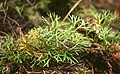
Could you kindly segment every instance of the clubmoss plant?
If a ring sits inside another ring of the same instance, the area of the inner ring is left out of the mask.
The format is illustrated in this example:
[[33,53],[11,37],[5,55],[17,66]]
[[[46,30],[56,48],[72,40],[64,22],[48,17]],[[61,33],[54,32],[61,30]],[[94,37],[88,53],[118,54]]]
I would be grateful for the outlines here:
[[119,32],[116,32],[116,34],[113,30],[112,32],[112,27],[110,27],[111,23],[118,17],[114,15],[110,12],[112,11],[107,10],[103,10],[102,13],[96,13],[93,15],[94,17],[97,21],[97,23],[102,27],[97,31],[96,32],[97,36],[98,34],[98,38],[96,39],[101,39],[99,40],[103,41],[103,45],[102,43],[103,47],[104,47],[108,46],[114,43],[116,43],[116,39],[118,43],[119,42],[119,38],[118,35],[119,37]]
[[78,22],[82,20],[81,18],[72,16],[69,20],[69,25],[65,25],[63,22],[63,24],[59,23],[59,18],[57,15],[53,14],[48,14],[51,20],[49,21],[48,21],[44,18],[43,17],[44,21],[49,25],[45,28],[39,27],[40,28],[35,28],[29,31],[28,36],[22,36],[22,38],[21,39],[13,40],[15,39],[5,38],[4,40],[0,41],[0,45],[1,47],[0,51],[1,61],[2,64],[0,65],[11,62],[14,63],[21,64],[25,64],[25,62],[29,62],[32,64],[28,65],[32,67],[37,65],[41,67],[50,67],[48,66],[52,63],[59,63],[68,62],[71,64],[77,63],[78,61],[76,57],[77,56],[83,57],[78,54],[88,51],[87,50],[89,49],[85,47],[90,47],[91,45],[89,38],[85,37],[77,32],[77,28],[78,30],[82,25],[82,24],[75,28],[75,26]]

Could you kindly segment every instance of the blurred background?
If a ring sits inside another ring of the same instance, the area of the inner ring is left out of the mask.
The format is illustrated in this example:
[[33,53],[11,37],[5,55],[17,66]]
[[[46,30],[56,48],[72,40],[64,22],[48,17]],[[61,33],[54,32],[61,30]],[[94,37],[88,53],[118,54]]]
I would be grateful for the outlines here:
[[[0,35],[9,34],[13,34],[11,35],[16,36],[18,35],[20,30],[24,33],[26,33],[32,28],[40,26],[44,26],[46,24],[41,20],[41,16],[43,16],[47,18],[47,13],[54,13],[54,12],[60,16],[61,16],[61,20],[63,19],[68,12],[78,0],[0,0],[0,33],[1,31]],[[120,0],[82,0],[80,4],[75,8],[71,14],[76,15],[88,20],[92,19],[92,17],[91,16],[93,11],[100,12],[104,9],[107,10],[111,10],[111,13],[112,11],[114,15],[118,15],[118,17],[116,21],[112,22],[111,26],[115,29],[113,30],[119,30],[120,28]]]

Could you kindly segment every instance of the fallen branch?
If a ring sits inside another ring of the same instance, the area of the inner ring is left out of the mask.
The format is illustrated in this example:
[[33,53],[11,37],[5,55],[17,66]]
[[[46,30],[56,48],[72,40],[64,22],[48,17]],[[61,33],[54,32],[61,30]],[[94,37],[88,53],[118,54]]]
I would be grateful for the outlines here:
[[61,23],[63,23],[70,14],[76,7],[82,0],[78,0],[75,4],[70,10],[64,18]]

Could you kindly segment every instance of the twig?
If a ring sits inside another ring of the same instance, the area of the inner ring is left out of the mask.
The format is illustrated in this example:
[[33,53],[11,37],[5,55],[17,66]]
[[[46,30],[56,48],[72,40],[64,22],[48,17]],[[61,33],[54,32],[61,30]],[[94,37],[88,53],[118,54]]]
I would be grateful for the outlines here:
[[0,31],[0,33],[1,33],[7,37],[8,37],[10,36],[6,33],[2,31]]
[[36,1],[37,0],[32,0],[35,2],[31,3],[33,2],[30,2],[30,0],[26,0],[28,3],[29,4],[32,6],[35,5]]
[[5,0],[4,3],[4,7],[8,6],[7,5],[7,0]]
[[61,23],[63,23],[70,14],[76,7],[82,0],[78,0],[75,4],[70,10],[64,18]]
[[92,74],[95,74],[94,71],[93,67],[89,61],[85,58],[85,61],[89,64],[92,69]]
[[[32,72],[28,71],[27,74],[42,74],[42,72]],[[46,74],[46,73],[45,72],[45,74]]]
[[72,64],[66,67],[65,66],[65,70],[78,64],[77,62],[76,64]]
[[70,50],[71,50],[78,46],[79,44],[78,42],[76,45],[69,49]]
[[56,74],[56,71],[54,71],[50,74]]
[[64,46],[67,50],[69,47],[64,44],[63,43],[63,48]]
[[109,74],[112,74],[112,67],[110,63],[108,61],[107,63],[109,67]]
[[47,74],[46,73],[43,69],[43,74]]
[[7,16],[7,12],[6,12],[8,9],[8,5],[4,11],[4,16],[5,14],[3,21],[4,24]]
[[[13,34],[13,38],[15,36],[17,39],[18,37],[14,29],[12,27],[11,31]],[[11,28],[12,26],[9,20],[8,19],[8,24]]]
[[13,22],[18,26],[20,26],[18,22],[17,22],[13,19],[8,16],[6,17]]

